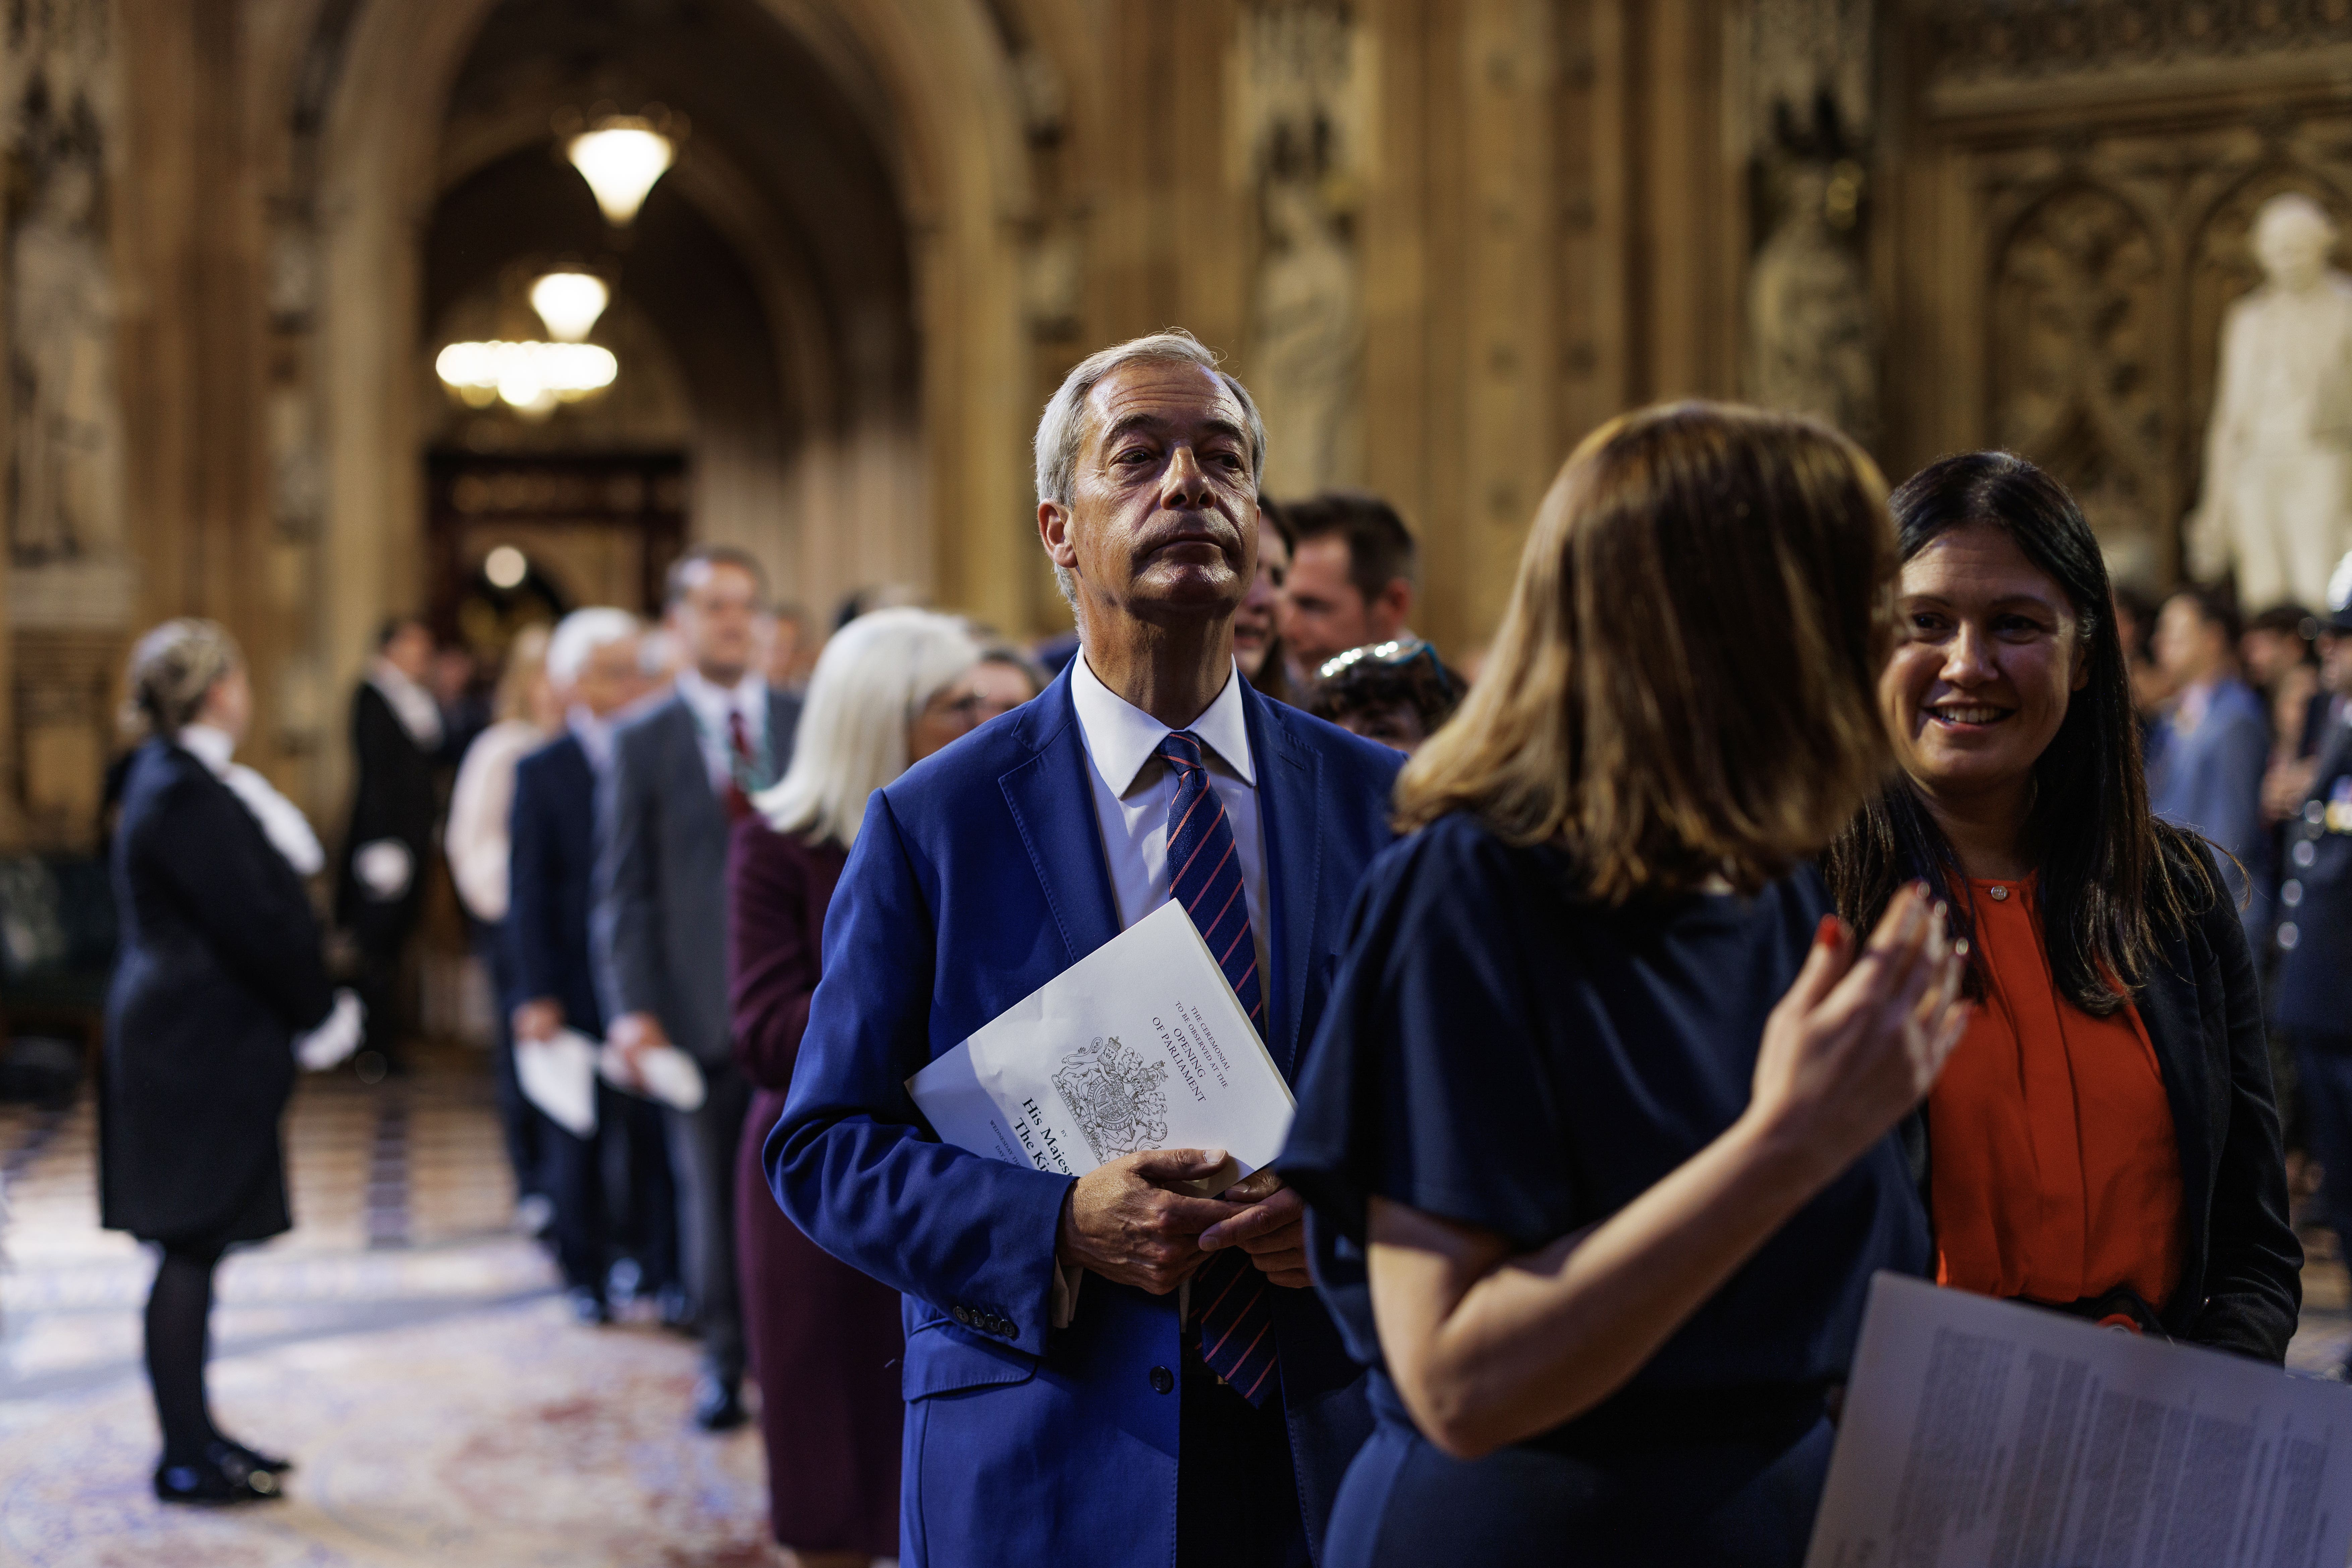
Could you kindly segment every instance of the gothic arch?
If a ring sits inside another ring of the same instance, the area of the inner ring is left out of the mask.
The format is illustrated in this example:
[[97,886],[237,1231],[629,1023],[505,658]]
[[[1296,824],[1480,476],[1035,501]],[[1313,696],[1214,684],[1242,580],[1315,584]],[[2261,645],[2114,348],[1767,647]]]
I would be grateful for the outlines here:
[[[884,569],[927,585],[939,599],[1005,625],[1026,624],[1030,553],[1023,444],[1027,411],[1019,245],[1032,195],[1013,60],[983,0],[755,0],[819,63],[859,113],[885,163],[908,241],[918,384],[904,437],[807,443],[793,479],[804,548],[790,565],[807,592],[836,590]],[[386,610],[413,602],[421,585],[419,438],[409,374],[422,334],[421,233],[446,177],[442,148],[451,89],[495,0],[319,0],[313,26],[344,30],[337,58],[320,68],[316,44],[286,63],[289,98],[331,74],[317,139],[318,295],[315,408],[325,468],[318,536],[317,681],[339,691],[364,659],[367,631]],[[823,424],[843,369],[822,353],[807,280],[779,264],[763,282],[791,401]],[[747,253],[781,256],[740,174],[719,158],[687,159],[677,173],[680,189]],[[333,798],[341,789],[339,748],[320,751],[313,798]]]

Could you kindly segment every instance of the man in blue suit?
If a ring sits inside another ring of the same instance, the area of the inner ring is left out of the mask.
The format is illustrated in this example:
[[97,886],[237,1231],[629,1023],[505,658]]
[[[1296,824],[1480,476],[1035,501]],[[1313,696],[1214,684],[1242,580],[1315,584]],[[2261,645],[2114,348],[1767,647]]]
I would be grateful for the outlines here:
[[[509,910],[503,932],[520,998],[512,1018],[518,1046],[527,1050],[567,1027],[600,1039],[607,1024],[594,982],[589,931],[596,847],[596,789],[611,763],[613,718],[642,693],[637,617],[616,607],[574,611],[560,624],[550,642],[546,674],[566,709],[566,733],[519,761],[509,822]],[[676,1205],[659,1109],[650,1101],[614,1090],[600,1080],[596,1089],[598,1128],[586,1140],[543,1121],[558,1260],[575,1314],[587,1322],[610,1321],[605,1282],[616,1231],[606,1207],[601,1148],[621,1144],[630,1171],[632,1250],[639,1268],[639,1289],[664,1301],[665,1316],[684,1317],[677,1291]]]
[[992,1160],[937,1142],[902,1087],[907,1077],[1171,897],[1191,910],[1283,1071],[1294,1080],[1324,1005],[1349,902],[1368,863],[1389,840],[1388,801],[1401,756],[1256,695],[1234,668],[1231,620],[1254,575],[1264,428],[1248,394],[1188,334],[1166,333],[1102,351],[1075,369],[1045,411],[1036,443],[1039,531],[1080,626],[1081,654],[1045,694],[912,769],[872,800],[825,922],[824,963],[789,1102],[762,1154],[780,1204],[821,1246],[904,1292],[906,1430],[901,1549],[909,1568],[993,1568],[1007,1563],[1292,1565],[1313,1560],[1341,1473],[1370,1426],[1361,1384],[1306,1275],[1301,1204],[1267,1172],[1214,1199],[1184,1189],[1216,1167],[1213,1150],[1147,1151],[1073,1179]]

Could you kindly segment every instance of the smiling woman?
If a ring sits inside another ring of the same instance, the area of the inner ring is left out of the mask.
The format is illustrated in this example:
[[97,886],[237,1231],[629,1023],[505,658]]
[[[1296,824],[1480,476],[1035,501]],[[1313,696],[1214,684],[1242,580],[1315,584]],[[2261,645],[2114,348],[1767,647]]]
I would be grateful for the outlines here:
[[1872,921],[1912,878],[1929,881],[1973,940],[1969,988],[1982,1003],[1918,1124],[1941,1282],[2279,1361],[2297,1321],[2301,1251],[2288,1225],[2283,1163],[2252,956],[2207,845],[2151,815],[2105,570],[2095,540],[2070,496],[2039,468],[2002,452],[1948,458],[1916,475],[1892,497],[1904,563],[1897,587],[1898,641],[1879,689],[1904,774],[1844,831],[1828,859],[1832,889],[1849,921]]

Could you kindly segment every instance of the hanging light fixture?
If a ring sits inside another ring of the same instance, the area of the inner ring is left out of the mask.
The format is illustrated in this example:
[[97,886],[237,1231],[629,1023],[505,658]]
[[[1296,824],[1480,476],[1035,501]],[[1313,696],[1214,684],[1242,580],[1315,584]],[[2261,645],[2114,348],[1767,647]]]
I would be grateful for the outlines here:
[[670,116],[650,105],[647,115],[606,114],[597,119],[590,129],[571,136],[565,144],[566,154],[589,184],[607,221],[615,227],[625,227],[633,221],[653,186],[674,163],[677,144],[665,131]]
[[617,359],[605,348],[586,343],[497,341],[451,343],[436,356],[436,374],[470,406],[486,407],[498,399],[520,412],[543,416],[561,403],[576,402],[611,385],[617,374]]
[[593,274],[575,269],[560,269],[544,274],[535,280],[529,290],[530,302],[553,340],[576,343],[585,340],[609,302],[611,291],[604,280]]

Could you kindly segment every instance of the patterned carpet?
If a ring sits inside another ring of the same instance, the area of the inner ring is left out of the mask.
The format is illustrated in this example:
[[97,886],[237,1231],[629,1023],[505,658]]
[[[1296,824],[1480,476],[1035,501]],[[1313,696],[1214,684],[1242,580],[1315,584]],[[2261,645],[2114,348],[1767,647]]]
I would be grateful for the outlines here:
[[162,1508],[151,1497],[154,1422],[139,1362],[139,1312],[152,1266],[134,1242],[96,1228],[90,1108],[49,1114],[0,1107],[0,1168],[7,1173],[6,1272],[0,1275],[0,1565],[87,1568],[123,1565],[495,1568],[545,1563],[574,1568],[723,1568],[772,1563],[758,1437],[748,1430],[714,1439],[686,1426],[694,1348],[642,1320],[599,1331],[572,1324],[541,1249],[510,1232],[513,1196],[478,1056],[454,1050],[426,1055],[415,1076],[366,1088],[347,1075],[304,1082],[289,1123],[297,1230],[269,1245],[236,1253],[222,1269],[213,1384],[216,1416],[230,1432],[300,1461],[284,1504],[221,1512]]
[[[223,1512],[163,1508],[151,1498],[154,1424],[140,1363],[140,1314],[152,1266],[134,1242],[97,1228],[90,1107],[49,1114],[0,1106],[0,1171],[10,1205],[0,1243],[0,1568],[745,1568],[772,1563],[758,1437],[749,1430],[715,1439],[687,1427],[693,1347],[641,1319],[598,1331],[572,1323],[541,1249],[511,1233],[512,1194],[478,1055],[452,1049],[425,1056],[415,1076],[366,1088],[348,1075],[304,1081],[289,1122],[297,1230],[231,1258],[222,1270],[213,1383],[216,1416],[231,1433],[300,1461],[283,1504]],[[2352,1342],[2346,1272],[2316,1237],[2305,1322],[2291,1363],[2312,1372],[2341,1364]]]

